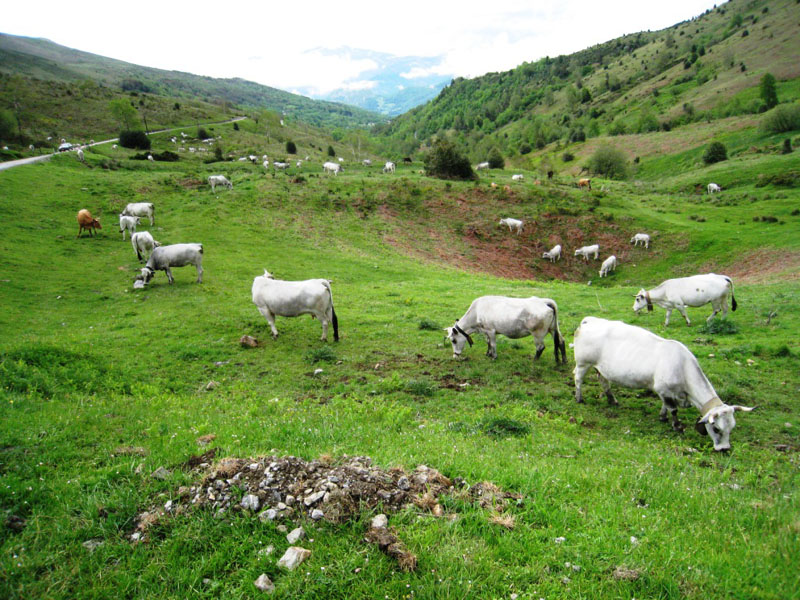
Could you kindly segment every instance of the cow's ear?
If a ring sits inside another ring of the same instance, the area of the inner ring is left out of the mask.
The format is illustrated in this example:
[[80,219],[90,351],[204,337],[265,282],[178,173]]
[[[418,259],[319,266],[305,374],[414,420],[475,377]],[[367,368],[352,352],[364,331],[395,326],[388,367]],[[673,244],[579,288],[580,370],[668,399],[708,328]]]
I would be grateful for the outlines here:
[[708,434],[705,424],[702,420],[703,419],[698,419],[695,424],[695,430],[696,430],[698,434],[707,436]]

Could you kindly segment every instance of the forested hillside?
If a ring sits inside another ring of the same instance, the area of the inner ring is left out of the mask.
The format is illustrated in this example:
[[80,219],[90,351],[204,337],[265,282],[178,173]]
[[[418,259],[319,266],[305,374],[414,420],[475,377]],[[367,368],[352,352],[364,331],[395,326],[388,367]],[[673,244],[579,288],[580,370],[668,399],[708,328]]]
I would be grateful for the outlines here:
[[798,30],[798,3],[794,0],[734,0],[662,31],[631,34],[567,56],[547,57],[501,73],[492,73],[473,79],[455,79],[435,100],[375,129],[400,151],[409,153],[427,147],[434,138],[446,137],[458,143],[475,160],[482,160],[494,146],[508,158],[523,157],[552,143],[580,143],[589,138],[671,130],[691,124],[762,112],[771,107],[762,97],[758,85],[766,72],[776,77],[779,102],[788,102],[800,97],[800,36]]
[[[118,91],[130,92],[175,98],[179,101],[199,100],[225,108],[231,105],[272,110],[294,119],[313,125],[331,128],[342,127],[363,127],[386,120],[385,116],[348,105],[315,100],[238,78],[220,79],[176,71],[169,71],[141,66],[64,47],[44,39],[29,38],[0,34],[0,73],[7,75],[21,75],[28,79],[69,83],[89,82]],[[6,91],[10,81],[4,78],[2,87]]]

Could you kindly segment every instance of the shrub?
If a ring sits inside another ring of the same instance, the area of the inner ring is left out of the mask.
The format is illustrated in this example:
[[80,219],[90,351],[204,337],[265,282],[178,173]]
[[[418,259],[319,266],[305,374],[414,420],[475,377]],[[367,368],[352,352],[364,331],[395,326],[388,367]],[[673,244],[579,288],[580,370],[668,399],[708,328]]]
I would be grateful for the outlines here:
[[582,128],[579,128],[572,130],[569,136],[569,142],[584,142],[586,138],[586,134]]
[[288,154],[296,154],[297,152],[296,144],[293,141],[289,140],[286,143],[286,150]]
[[419,329],[422,330],[438,331],[439,327],[437,323],[428,319],[422,319],[419,324]]
[[800,129],[800,104],[797,103],[793,104],[785,104],[777,106],[765,114],[762,120],[761,128],[766,131],[772,133],[783,133],[795,130]]
[[426,379],[409,379],[404,386],[404,390],[410,394],[417,396],[423,396],[428,397],[433,396],[437,388],[434,383]]
[[119,144],[124,147],[133,149],[144,150],[149,150],[151,147],[151,141],[144,131],[138,130],[128,130],[120,132],[119,137]]
[[484,421],[481,425],[482,431],[487,435],[495,438],[518,437],[526,435],[530,432],[530,427],[522,422],[507,418],[492,418]]
[[700,332],[705,334],[728,335],[736,334],[739,330],[735,323],[726,319],[716,318],[718,319],[713,319],[704,323],[699,330]]
[[569,162],[573,161],[575,157],[571,152],[567,151],[562,155],[562,158],[563,162]]
[[761,78],[759,87],[760,89],[760,96],[766,106],[767,109],[771,109],[778,105],[778,100],[776,88],[776,81],[774,76],[770,73],[767,73]]
[[335,352],[328,346],[323,346],[323,347],[311,350],[306,356],[307,360],[312,363],[323,362],[333,362],[337,359]]
[[705,164],[712,164],[726,160],[727,160],[727,151],[725,146],[722,142],[714,141],[708,147],[704,153],[702,159]]
[[522,143],[519,148],[519,152],[521,155],[525,155],[531,152],[532,151],[532,147],[527,143]]
[[198,127],[197,134],[197,138],[201,140],[209,139],[211,137],[206,130],[202,127]]
[[589,170],[594,174],[613,179],[623,179],[627,177],[628,169],[628,162],[624,153],[618,149],[607,145],[603,145],[596,150],[589,160],[588,165]]
[[176,102],[175,101],[173,108],[173,110],[180,110],[180,103]]
[[489,167],[493,169],[503,169],[505,165],[504,160],[499,150],[495,146],[489,153],[488,157]]
[[427,175],[443,179],[475,179],[475,175],[470,164],[469,160],[458,151],[454,144],[446,140],[438,140],[425,157],[424,164],[425,170]]
[[611,136],[623,135],[627,133],[627,129],[624,123],[620,120],[615,120],[611,125],[608,132]]
[[239,126],[237,122],[234,122],[233,125],[233,129],[237,131],[239,130]]
[[334,148],[331,146],[333,145],[329,145],[327,149],[327,155],[330,157],[335,157],[336,155]]
[[781,152],[783,154],[788,154],[792,152],[791,138],[786,138],[784,141]]

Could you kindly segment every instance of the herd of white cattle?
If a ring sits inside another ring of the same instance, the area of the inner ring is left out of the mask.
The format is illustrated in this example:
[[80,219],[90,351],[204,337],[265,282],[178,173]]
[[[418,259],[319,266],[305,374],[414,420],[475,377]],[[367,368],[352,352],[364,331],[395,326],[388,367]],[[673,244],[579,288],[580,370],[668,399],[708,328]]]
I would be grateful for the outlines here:
[[[660,337],[645,329],[621,322],[586,316],[574,334],[574,378],[576,401],[582,404],[582,381],[590,369],[596,370],[608,402],[618,404],[611,390],[611,383],[628,388],[647,388],[661,399],[660,419],[665,422],[671,414],[672,428],[684,431],[677,417],[678,407],[694,406],[701,414],[695,425],[698,432],[709,435],[716,451],[730,450],[730,434],[735,425],[734,412],[754,409],[722,402],[693,354],[680,342]],[[535,360],[539,359],[545,348],[544,339],[548,333],[553,337],[556,363],[567,363],[566,342],[558,323],[558,307],[554,299],[536,297],[522,298],[483,296],[474,300],[464,315],[445,330],[455,358],[460,358],[466,345],[473,346],[472,334],[481,333],[487,341],[487,357],[497,358],[497,334],[513,339],[532,336],[536,347]],[[255,277],[252,286],[252,301],[269,324],[273,338],[278,338],[275,316],[292,317],[309,314],[322,324],[322,341],[326,341],[329,325],[333,326],[335,342],[339,340],[338,319],[333,305],[331,281],[324,279],[293,281],[276,280],[266,269],[263,275]],[[719,313],[727,317],[729,295],[734,312],[737,307],[731,277],[711,273],[667,280],[649,290],[642,288],[635,296],[633,309],[637,314],[645,308],[651,312],[655,304],[666,309],[665,327],[669,325],[672,310],[678,310],[690,326],[687,308],[712,304],[711,320]],[[156,271],[164,270],[170,284],[174,281],[170,268],[194,265],[197,271],[197,282],[202,283],[203,245],[198,243],[182,243],[163,246],[146,231],[137,233],[136,228],[145,216],[153,227],[155,208],[152,203],[129,203],[118,217],[123,240],[128,231],[138,260],[147,262],[134,280],[134,288],[142,288],[151,281]],[[100,229],[99,221],[82,209],[78,214],[79,229]],[[599,244],[576,248],[575,256],[599,258]],[[213,191],[220,185],[232,189],[232,183],[223,175],[212,175],[207,180]],[[601,278],[617,267],[617,258],[612,255],[603,261],[600,271]],[[504,218],[499,223],[520,234],[524,224],[519,219]],[[629,242],[649,249],[650,235],[637,232]],[[542,256],[553,262],[561,259],[562,247],[558,244]],[[335,174],[341,170],[341,163],[328,162],[323,167]],[[394,163],[386,163],[384,173],[390,165],[393,173]]]

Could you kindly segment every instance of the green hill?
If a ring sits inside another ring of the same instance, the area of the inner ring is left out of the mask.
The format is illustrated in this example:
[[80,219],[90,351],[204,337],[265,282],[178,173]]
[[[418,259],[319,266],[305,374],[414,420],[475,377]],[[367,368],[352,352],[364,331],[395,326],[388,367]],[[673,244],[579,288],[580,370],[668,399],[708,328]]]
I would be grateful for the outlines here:
[[412,152],[426,147],[436,137],[448,137],[462,146],[474,161],[484,160],[491,147],[497,147],[515,164],[532,166],[530,152],[599,137],[675,130],[731,117],[755,115],[764,109],[758,90],[759,80],[767,71],[776,76],[779,101],[788,103],[800,97],[800,37],[797,33],[797,3],[793,0],[734,0],[662,31],[631,34],[567,56],[549,57],[500,73],[492,73],[472,79],[456,79],[432,101],[375,129],[401,152]]
[[220,79],[176,71],[169,71],[137,65],[61,46],[48,40],[0,34],[0,73],[63,83],[75,83],[90,80],[98,85],[125,92],[134,92],[174,98],[179,101],[198,100],[223,106],[236,105],[245,108],[255,108],[272,110],[293,119],[317,126],[351,128],[384,122],[388,117],[362,109],[338,103],[315,100],[238,78]]

